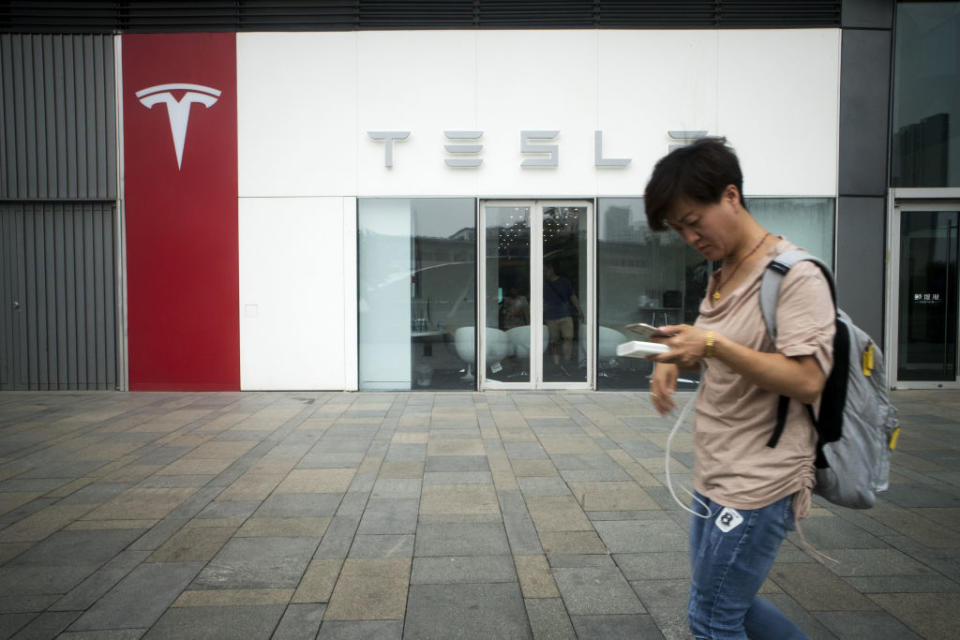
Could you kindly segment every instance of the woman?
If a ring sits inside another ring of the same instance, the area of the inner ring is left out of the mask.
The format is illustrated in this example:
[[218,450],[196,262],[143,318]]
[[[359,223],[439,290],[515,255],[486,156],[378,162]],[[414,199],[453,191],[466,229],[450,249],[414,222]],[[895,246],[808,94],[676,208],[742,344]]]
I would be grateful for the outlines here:
[[[721,264],[711,277],[695,325],[674,325],[660,328],[670,352],[652,358],[656,363],[651,382],[651,399],[661,416],[673,410],[678,370],[706,367],[696,404],[694,498],[690,543],[692,578],[688,610],[690,628],[697,639],[767,638],[781,640],[806,637],[789,619],[757,594],[772,565],[782,541],[797,519],[808,516],[813,485],[816,435],[804,404],[816,404],[832,364],[834,308],[828,284],[816,264],[799,262],[784,278],[778,304],[778,336],[774,345],[764,325],[759,302],[760,280],[766,265],[779,253],[797,248],[786,240],[769,234],[747,211],[742,196],[742,176],[736,156],[723,139],[705,139],[674,151],[658,162],[644,192],[649,226],[657,232],[671,228],[708,260]],[[768,447],[780,394],[791,398],[784,432],[776,448]]]

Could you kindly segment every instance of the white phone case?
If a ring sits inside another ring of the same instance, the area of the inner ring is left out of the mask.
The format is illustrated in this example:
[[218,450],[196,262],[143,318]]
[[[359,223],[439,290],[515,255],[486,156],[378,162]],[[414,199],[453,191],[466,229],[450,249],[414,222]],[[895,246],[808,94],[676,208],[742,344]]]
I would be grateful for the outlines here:
[[630,341],[617,346],[617,356],[636,357],[644,357],[668,352],[670,350],[668,346],[663,344],[650,342],[636,341]]

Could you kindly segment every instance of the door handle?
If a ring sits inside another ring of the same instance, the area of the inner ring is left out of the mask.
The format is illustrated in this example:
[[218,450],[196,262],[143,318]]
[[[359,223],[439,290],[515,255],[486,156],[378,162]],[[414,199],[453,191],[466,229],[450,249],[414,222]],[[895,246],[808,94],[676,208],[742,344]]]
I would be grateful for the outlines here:
[[20,305],[19,301],[16,301],[16,300],[12,302],[12,306],[14,310],[18,310],[20,309]]

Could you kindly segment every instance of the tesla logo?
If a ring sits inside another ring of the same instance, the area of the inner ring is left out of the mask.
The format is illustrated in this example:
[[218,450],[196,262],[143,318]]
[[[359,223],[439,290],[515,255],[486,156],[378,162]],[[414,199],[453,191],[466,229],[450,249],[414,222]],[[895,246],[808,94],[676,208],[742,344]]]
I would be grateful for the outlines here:
[[[190,111],[192,103],[200,103],[209,109],[217,102],[221,94],[219,90],[200,85],[184,83],[175,83],[154,86],[136,92],[136,96],[144,106],[152,109],[156,104],[166,104],[179,170],[181,166]],[[176,100],[172,91],[186,91],[180,100]]]

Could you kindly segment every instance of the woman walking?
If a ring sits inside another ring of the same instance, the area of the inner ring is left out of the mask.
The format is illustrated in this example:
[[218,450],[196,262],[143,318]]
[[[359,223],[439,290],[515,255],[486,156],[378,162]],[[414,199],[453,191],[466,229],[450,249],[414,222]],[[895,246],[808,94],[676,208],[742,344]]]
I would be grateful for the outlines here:
[[[661,328],[671,352],[657,356],[650,392],[655,408],[663,415],[673,410],[678,370],[705,367],[696,404],[694,496],[690,543],[692,578],[688,608],[689,625],[698,639],[790,639],[807,637],[797,626],[757,594],[771,568],[781,543],[798,519],[808,516],[814,479],[816,433],[804,404],[816,404],[831,367],[835,312],[829,286],[816,264],[799,262],[784,278],[778,304],[776,343],[768,336],[759,301],[760,279],[767,264],[780,253],[797,248],[785,239],[771,234],[750,215],[742,196],[742,175],[736,155],[723,139],[713,138],[675,150],[658,162],[644,192],[649,227],[658,232],[672,229],[709,261],[721,263],[710,279],[695,325],[674,325]],[[778,397],[791,397],[783,435],[775,448],[767,446],[777,420]]]

